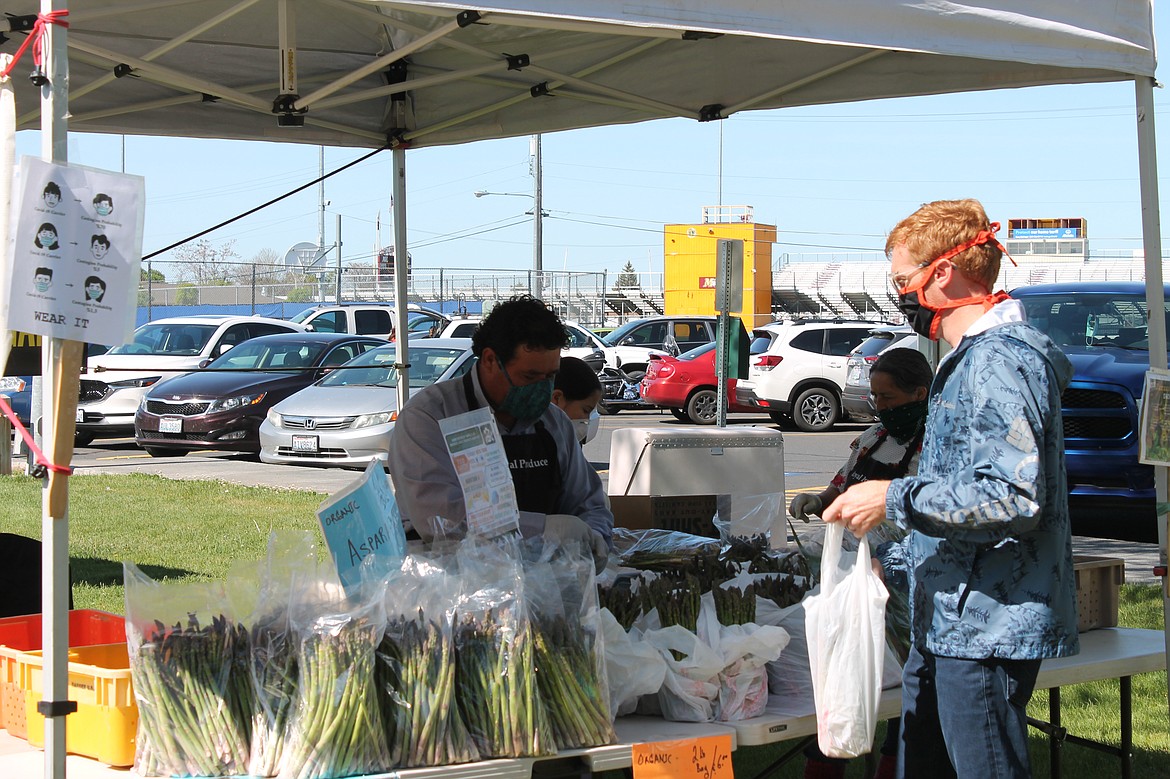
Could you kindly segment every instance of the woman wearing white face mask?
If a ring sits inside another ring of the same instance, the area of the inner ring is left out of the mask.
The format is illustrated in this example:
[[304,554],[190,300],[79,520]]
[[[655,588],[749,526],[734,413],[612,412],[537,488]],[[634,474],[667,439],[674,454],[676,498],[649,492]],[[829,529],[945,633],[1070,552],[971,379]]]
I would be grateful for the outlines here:
[[563,356],[555,379],[552,402],[564,411],[576,427],[579,441],[584,444],[596,434],[599,422],[599,413],[596,409],[602,394],[600,381],[596,373],[582,360],[575,357]]

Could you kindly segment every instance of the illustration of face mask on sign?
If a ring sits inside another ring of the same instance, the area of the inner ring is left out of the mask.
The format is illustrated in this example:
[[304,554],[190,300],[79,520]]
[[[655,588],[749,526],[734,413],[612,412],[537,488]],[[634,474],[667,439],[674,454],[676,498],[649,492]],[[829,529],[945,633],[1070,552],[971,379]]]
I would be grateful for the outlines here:
[[95,212],[100,216],[104,217],[110,215],[113,210],[112,199],[108,194],[100,193],[93,198],[93,204]]
[[52,285],[52,270],[48,268],[40,267],[34,271],[34,287],[38,293],[46,293]]

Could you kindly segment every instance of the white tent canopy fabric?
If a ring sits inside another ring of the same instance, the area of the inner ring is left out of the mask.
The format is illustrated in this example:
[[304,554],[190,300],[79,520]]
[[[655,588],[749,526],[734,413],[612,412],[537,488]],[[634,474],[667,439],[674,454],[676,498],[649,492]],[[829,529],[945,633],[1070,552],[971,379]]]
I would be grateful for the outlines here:
[[[416,147],[673,117],[717,119],[739,111],[995,88],[1116,80],[1154,74],[1155,56],[1149,1],[987,0],[978,3],[859,0],[778,3],[770,0],[681,0],[633,4],[612,0],[519,0],[491,3],[335,0],[75,0],[69,3],[70,131],[247,139],[375,148],[393,140]],[[18,77],[19,127],[36,126],[39,91]],[[38,0],[11,0],[0,9],[14,15],[36,14]],[[277,102],[304,126],[279,126],[272,110]]]
[[[1152,308],[1160,308],[1162,294],[1156,166],[1154,161],[1152,83],[1156,63],[1151,0],[723,0],[522,0],[465,4],[409,0],[70,0],[67,31],[50,35],[46,115],[41,117],[42,92],[22,76],[14,78],[18,129],[40,128],[53,142],[41,145],[64,162],[64,120],[71,131],[293,142],[338,146],[394,147],[394,245],[407,252],[405,149],[674,117],[717,121],[740,111],[1050,84],[1135,80],[1148,287]],[[51,635],[64,633],[64,601],[57,592],[46,609],[46,698],[65,699],[65,649]],[[13,53],[41,7],[66,7],[66,0],[0,0],[3,52]],[[46,576],[65,584],[68,513],[45,501]],[[55,716],[46,722],[46,776],[64,776],[64,730]],[[1152,318],[1151,357],[1165,367],[1165,335],[1161,318]],[[1159,499],[1166,500],[1165,472],[1159,469]],[[406,299],[405,274],[397,278],[398,299]],[[68,71],[58,44],[58,37],[68,43]],[[48,367],[62,344],[50,343]],[[72,423],[67,414],[61,421],[71,441]],[[32,70],[31,56],[18,66],[22,74]],[[406,331],[404,305],[398,330]],[[404,339],[398,361],[407,362]]]

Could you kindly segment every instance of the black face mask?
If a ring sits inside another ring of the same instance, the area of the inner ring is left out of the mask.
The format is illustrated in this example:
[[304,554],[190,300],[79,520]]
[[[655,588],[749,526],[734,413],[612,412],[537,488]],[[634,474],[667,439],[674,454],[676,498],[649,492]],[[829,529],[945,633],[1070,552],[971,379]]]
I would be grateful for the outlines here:
[[915,291],[898,295],[897,307],[905,317],[907,322],[916,333],[935,341],[938,337],[931,332],[934,321],[938,312],[921,304],[919,291]]

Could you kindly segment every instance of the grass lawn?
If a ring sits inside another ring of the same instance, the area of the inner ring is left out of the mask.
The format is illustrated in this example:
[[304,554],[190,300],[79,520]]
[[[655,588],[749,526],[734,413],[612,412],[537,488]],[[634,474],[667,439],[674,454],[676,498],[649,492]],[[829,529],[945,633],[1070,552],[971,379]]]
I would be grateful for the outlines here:
[[[270,530],[277,528],[313,529],[321,539],[315,512],[324,495],[309,492],[240,487],[217,482],[169,480],[143,474],[79,476],[70,480],[70,550],[75,606],[123,613],[122,562],[129,559],[154,578],[186,577],[220,578],[236,560],[261,560]],[[1170,776],[1170,740],[1167,711],[1167,674],[1149,673],[1133,677],[1134,779],[1160,779]],[[1117,745],[1120,741],[1118,682],[1114,680],[1062,687],[1062,724],[1073,734]],[[0,531],[41,538],[41,483],[26,476],[0,478]],[[1163,623],[1161,589],[1154,585],[1124,585],[1121,590],[1120,625],[1161,630]],[[1069,779],[1098,779],[1121,775],[1117,758],[1069,743],[1064,749],[1063,775]],[[752,778],[792,745],[782,742],[774,746],[743,748],[733,755],[735,775]],[[1048,738],[1032,731],[1032,763],[1035,777],[1049,776]],[[1035,694],[1028,710],[1037,719],[1047,720],[1048,691]],[[803,764],[799,758],[770,775],[779,779],[800,779]],[[864,776],[863,762],[855,759],[849,767],[848,777]],[[622,777],[621,771],[599,776]]]

